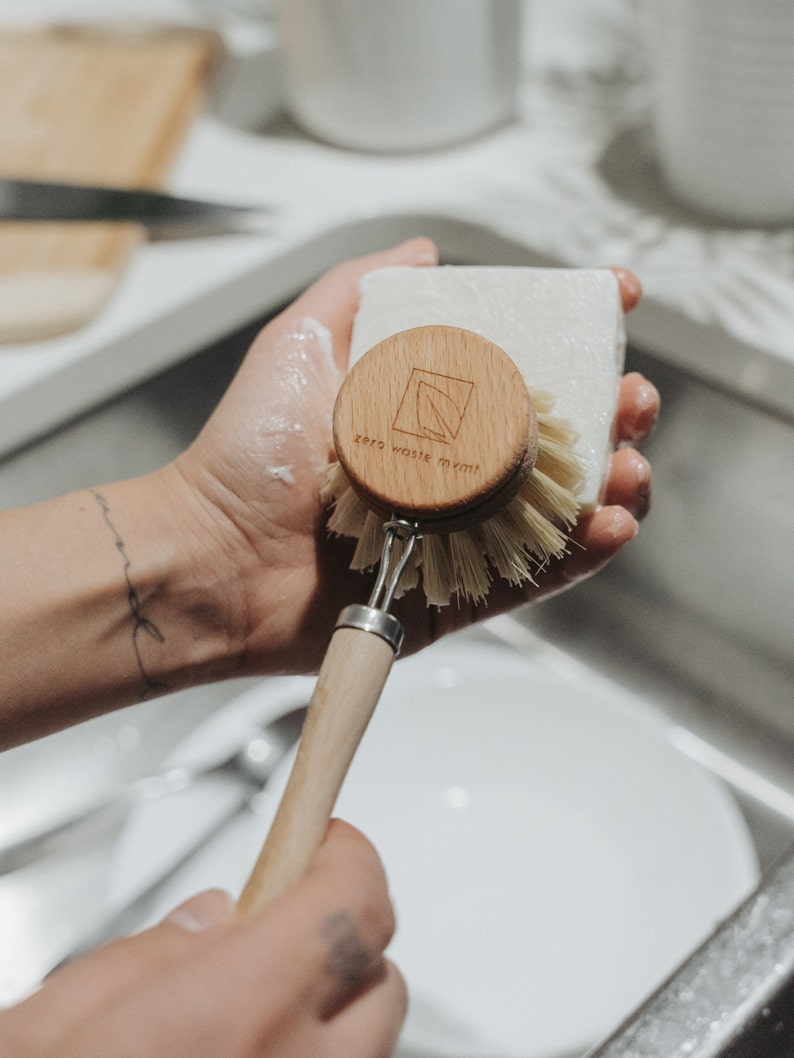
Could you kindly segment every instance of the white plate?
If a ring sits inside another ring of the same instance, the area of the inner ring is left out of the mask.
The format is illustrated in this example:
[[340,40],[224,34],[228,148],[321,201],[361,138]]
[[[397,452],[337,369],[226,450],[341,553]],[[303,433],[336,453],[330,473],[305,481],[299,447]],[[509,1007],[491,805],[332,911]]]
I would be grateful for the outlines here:
[[[578,1053],[625,1017],[752,887],[758,875],[752,843],[733,800],[719,784],[670,745],[667,723],[620,689],[546,656],[531,657],[462,637],[397,663],[343,790],[337,812],[362,828],[380,849],[389,874],[400,926],[391,951],[408,979],[412,999],[399,1053],[414,1058],[439,1055],[472,1058],[551,1058]],[[198,888],[217,883],[238,891],[255,857],[287,775],[285,765],[263,799],[261,814],[244,816],[186,870],[164,899],[158,914]],[[117,897],[140,882],[141,864],[191,827],[201,809],[201,794],[173,806],[141,809],[127,829],[116,868]],[[214,751],[218,740],[232,738],[256,719],[270,716],[311,686],[308,680],[265,681],[193,734],[175,761]]]

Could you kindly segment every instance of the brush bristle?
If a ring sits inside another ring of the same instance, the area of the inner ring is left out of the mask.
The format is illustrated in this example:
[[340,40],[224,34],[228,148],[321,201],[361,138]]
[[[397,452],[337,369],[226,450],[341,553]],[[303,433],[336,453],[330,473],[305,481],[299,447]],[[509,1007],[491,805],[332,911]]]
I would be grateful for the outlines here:
[[575,523],[579,508],[578,502],[574,493],[557,482],[552,476],[535,468],[520,494],[522,498],[536,510],[554,524],[561,524],[569,528]]
[[[585,476],[574,449],[578,436],[570,423],[552,416],[554,399],[550,394],[530,390],[538,421],[538,451],[534,469],[519,495],[493,516],[469,530],[445,534],[428,533],[417,542],[414,563],[403,573],[398,596],[418,584],[420,568],[428,605],[445,606],[452,597],[484,602],[492,581],[492,571],[515,586],[534,582],[534,575],[551,560],[567,552],[569,530],[575,525],[579,511],[577,496]],[[335,462],[328,470],[322,496],[333,505],[328,525],[331,533],[359,538],[351,568],[368,569],[377,565],[383,546],[383,519],[369,510],[352,488],[341,466]]]
[[336,535],[358,538],[362,535],[369,510],[364,503],[350,486],[347,476],[339,463],[335,462],[329,466],[326,472],[326,479],[321,494],[324,501],[332,504],[332,511],[328,528]]

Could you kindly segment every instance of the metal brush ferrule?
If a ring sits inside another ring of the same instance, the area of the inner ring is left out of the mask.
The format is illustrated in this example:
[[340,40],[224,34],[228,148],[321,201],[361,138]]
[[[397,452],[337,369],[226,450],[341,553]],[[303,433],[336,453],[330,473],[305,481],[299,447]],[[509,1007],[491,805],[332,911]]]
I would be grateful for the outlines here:
[[400,621],[391,614],[379,609],[361,604],[353,604],[346,607],[340,614],[336,624],[336,628],[354,628],[377,635],[388,643],[396,655],[400,653],[404,637],[404,630]]
[[[409,561],[420,533],[418,523],[398,518],[394,518],[384,525],[385,540],[381,555],[377,579],[367,605],[355,604],[346,607],[339,616],[336,627],[352,627],[373,633],[387,641],[397,655],[400,651],[404,637],[404,630],[398,619],[388,612],[401,577]],[[392,557],[394,545],[398,539],[405,544],[402,553],[392,570]]]

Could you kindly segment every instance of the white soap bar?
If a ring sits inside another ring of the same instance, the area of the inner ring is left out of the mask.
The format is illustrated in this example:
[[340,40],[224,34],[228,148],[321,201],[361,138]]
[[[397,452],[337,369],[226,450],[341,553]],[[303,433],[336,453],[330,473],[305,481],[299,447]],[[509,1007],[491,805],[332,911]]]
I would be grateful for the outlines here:
[[402,330],[425,325],[454,325],[482,334],[509,355],[521,371],[528,388],[547,391],[556,396],[555,415],[570,420],[580,435],[576,449],[587,477],[579,498],[583,509],[590,509],[600,501],[613,443],[612,431],[625,347],[625,328],[617,278],[607,269],[563,269],[469,266],[443,266],[432,268],[393,267],[368,273],[361,279],[361,298],[351,340],[351,365],[378,342]]

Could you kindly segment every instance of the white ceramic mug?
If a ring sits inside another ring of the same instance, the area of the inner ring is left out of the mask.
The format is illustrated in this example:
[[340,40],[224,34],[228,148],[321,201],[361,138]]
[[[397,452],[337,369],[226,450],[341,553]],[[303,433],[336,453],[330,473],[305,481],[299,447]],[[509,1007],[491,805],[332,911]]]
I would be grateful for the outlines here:
[[653,82],[655,142],[661,174],[672,192],[684,202],[700,210],[742,223],[773,224],[794,221],[794,0],[647,0],[646,14]]
[[330,142],[357,150],[406,151],[441,147],[479,134],[508,119],[514,108],[519,75],[521,0],[277,0],[276,11],[282,46],[288,104],[296,120],[309,132]]

